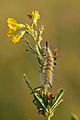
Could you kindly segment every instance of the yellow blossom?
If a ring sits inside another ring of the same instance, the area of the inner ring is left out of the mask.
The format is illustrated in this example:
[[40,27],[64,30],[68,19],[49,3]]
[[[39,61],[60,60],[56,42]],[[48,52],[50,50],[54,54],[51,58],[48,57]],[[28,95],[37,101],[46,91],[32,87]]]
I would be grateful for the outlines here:
[[41,18],[40,17],[39,11],[35,10],[36,11],[32,11],[32,27],[34,24],[37,28],[37,20]]
[[11,38],[10,43],[15,44],[20,41],[20,40],[25,33],[27,31],[20,31],[20,33],[19,33],[15,36],[12,34],[8,34],[8,37]]
[[8,18],[7,22],[8,24],[9,29],[8,27],[8,33],[12,33],[19,29],[24,28],[25,28],[25,25],[23,24],[19,24],[12,18]]

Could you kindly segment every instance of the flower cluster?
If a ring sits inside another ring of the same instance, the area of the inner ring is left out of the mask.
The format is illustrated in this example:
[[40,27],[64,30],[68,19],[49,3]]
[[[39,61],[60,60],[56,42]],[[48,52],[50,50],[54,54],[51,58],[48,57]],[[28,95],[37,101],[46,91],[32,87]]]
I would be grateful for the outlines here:
[[35,25],[37,28],[37,20],[40,19],[39,11],[35,11],[37,10],[33,11],[32,12],[32,25]]
[[20,38],[25,34],[25,31],[21,31],[16,35],[10,34],[13,33],[18,30],[22,28],[25,28],[25,25],[23,24],[19,24],[12,18],[8,18],[7,22],[8,24],[8,37],[11,38],[10,42],[14,44],[18,42],[19,42]]
[[[36,39],[37,34],[36,36],[37,31],[36,33],[33,28],[35,26],[36,28],[37,24],[37,20],[40,18],[39,11],[35,10],[36,11],[32,11],[31,20],[32,18],[32,25],[30,26],[27,24],[19,24],[12,18],[8,18],[7,22],[8,24],[8,37],[11,38],[10,41],[12,44],[15,44],[20,41],[20,40],[26,32],[29,34],[30,34]],[[21,30],[19,33],[16,35],[11,34],[17,31],[17,30]],[[24,30],[23,30],[20,29],[24,28],[26,29]]]

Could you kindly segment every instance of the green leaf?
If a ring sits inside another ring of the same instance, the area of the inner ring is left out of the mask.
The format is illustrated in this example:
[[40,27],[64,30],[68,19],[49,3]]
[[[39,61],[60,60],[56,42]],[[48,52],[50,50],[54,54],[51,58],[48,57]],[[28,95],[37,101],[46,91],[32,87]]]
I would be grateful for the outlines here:
[[38,108],[42,108],[42,106],[40,102],[35,100],[35,98],[33,101],[34,105],[38,107]]
[[37,87],[33,89],[34,91],[38,89],[41,89],[42,87],[43,86],[38,86],[40,87]]
[[25,51],[31,51],[29,49],[25,49]]
[[43,98],[42,97],[39,93],[34,93],[34,99],[41,104],[45,111],[48,112],[48,108],[47,110],[46,105]]
[[32,32],[31,31],[27,31],[26,29],[26,33],[32,37],[34,40],[34,36]]
[[35,54],[36,52],[32,49],[25,49],[25,51],[29,51]]
[[[63,101],[61,98],[63,96],[64,90],[62,89],[60,90],[59,91],[56,97],[55,98],[55,99],[51,106],[50,111],[53,112],[56,107]],[[60,99],[61,99],[61,100],[60,101]]]
[[61,88],[58,92],[56,97],[55,98],[55,102],[58,102],[60,100],[64,93],[64,90],[62,89]]
[[65,100],[62,99],[53,107],[52,112],[56,109],[59,104]]
[[76,115],[72,113],[71,116],[71,120],[79,120],[79,119]]
[[41,65],[43,65],[43,61],[38,55],[37,57],[38,63]]
[[42,54],[42,50],[40,46],[41,45],[38,45],[38,49],[39,49],[41,56]]
[[31,91],[34,92],[33,90],[26,77],[26,74],[24,74],[24,79],[26,84]]
[[28,40],[26,39],[25,41],[30,49],[33,49]]
[[25,49],[25,51],[30,51],[36,54],[38,54],[36,52],[32,47],[28,40],[26,39],[25,41],[30,49]]

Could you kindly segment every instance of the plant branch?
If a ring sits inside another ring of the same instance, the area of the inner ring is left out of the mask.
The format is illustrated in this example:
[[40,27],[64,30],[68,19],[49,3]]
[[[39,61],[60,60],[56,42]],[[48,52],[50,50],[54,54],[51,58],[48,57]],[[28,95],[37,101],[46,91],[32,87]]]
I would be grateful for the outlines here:
[[45,120],[50,120],[50,116],[49,116],[45,118],[47,119]]

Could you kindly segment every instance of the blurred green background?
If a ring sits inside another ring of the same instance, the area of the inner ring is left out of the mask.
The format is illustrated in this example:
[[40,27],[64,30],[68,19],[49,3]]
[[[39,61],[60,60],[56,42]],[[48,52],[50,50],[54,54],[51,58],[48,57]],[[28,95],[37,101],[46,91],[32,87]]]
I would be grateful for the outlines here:
[[55,71],[54,81],[53,86],[53,90],[55,93],[58,89],[63,88],[65,89],[64,102],[58,107],[54,116],[55,120],[70,120],[70,115],[72,111],[80,117],[80,0],[4,0],[6,1],[2,0],[0,2],[0,120],[44,120],[43,116],[38,116],[36,107],[32,104],[32,97],[28,88],[27,88],[23,79],[23,73],[26,73],[33,88],[41,84],[41,78],[39,72],[38,73],[39,67],[37,61],[33,55],[23,51],[26,47],[25,43],[21,41],[21,42],[15,45],[11,45],[7,36],[7,22],[8,17],[10,17],[14,18],[17,22],[22,23],[30,23],[29,19],[27,17],[27,13],[29,13],[33,10],[37,9],[39,10],[41,15],[41,19],[39,21],[39,25],[44,24],[45,26],[45,30],[43,34],[43,44],[47,41],[49,42],[49,46],[50,46],[52,50],[56,47],[60,48],[59,49],[58,51],[59,53],[57,57],[57,65]]

